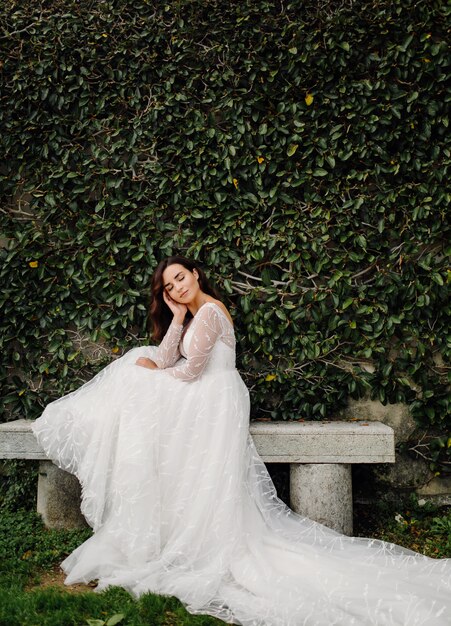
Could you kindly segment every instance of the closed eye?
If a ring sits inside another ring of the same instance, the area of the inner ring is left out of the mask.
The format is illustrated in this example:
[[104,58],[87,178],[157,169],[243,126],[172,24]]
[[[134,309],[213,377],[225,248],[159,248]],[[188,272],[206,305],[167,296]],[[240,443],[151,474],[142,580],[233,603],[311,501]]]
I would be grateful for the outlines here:
[[[185,277],[185,275],[180,273],[175,276],[174,280],[181,282]],[[164,285],[164,287],[168,292],[173,288],[173,284],[171,283],[167,283],[169,284]]]

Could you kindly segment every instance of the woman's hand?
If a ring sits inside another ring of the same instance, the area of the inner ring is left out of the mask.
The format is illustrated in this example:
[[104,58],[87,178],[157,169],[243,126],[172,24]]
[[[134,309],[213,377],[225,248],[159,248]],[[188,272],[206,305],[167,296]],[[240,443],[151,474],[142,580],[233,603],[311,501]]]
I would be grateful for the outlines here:
[[170,309],[174,316],[175,321],[180,324],[183,324],[184,319],[188,309],[186,305],[182,303],[179,303],[172,299],[165,289],[163,292],[163,298],[165,302]]
[[154,370],[154,369],[158,369],[158,367],[155,362],[148,358],[144,357],[139,357],[135,363],[135,364],[140,366],[143,367]]

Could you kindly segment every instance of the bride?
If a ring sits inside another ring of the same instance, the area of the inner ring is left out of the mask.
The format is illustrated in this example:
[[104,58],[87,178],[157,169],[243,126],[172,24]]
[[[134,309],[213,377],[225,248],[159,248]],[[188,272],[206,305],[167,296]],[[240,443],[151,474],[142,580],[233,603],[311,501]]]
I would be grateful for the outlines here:
[[347,537],[294,513],[277,498],[274,487],[249,435],[249,394],[235,367],[235,339],[232,319],[199,266],[183,257],[172,257],[160,263],[153,277],[151,315],[155,337],[161,345],[135,348],[111,364],[80,389],[50,404],[34,425],[34,433],[48,455],[56,464],[77,476],[82,486],[82,511],[95,533],[63,562],[68,584],[98,580],[98,590],[116,584],[138,596],[148,591],[177,596],[191,613],[209,614],[229,623],[247,626],[410,626],[451,624],[451,559],[435,560],[380,540]]

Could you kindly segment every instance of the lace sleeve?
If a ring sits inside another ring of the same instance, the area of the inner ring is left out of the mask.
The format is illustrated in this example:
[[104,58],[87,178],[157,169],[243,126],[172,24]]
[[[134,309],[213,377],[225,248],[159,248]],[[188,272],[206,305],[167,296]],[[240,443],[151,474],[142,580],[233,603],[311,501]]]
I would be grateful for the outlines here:
[[166,372],[176,378],[188,381],[196,379],[200,376],[208,362],[211,352],[216,342],[222,333],[222,328],[221,317],[215,306],[205,304],[197,314],[195,318],[195,325],[189,346],[186,361],[182,365],[167,369]]
[[172,367],[180,357],[179,345],[183,329],[183,325],[180,325],[172,321],[162,341],[158,347],[156,354],[153,358],[153,360],[160,369]]

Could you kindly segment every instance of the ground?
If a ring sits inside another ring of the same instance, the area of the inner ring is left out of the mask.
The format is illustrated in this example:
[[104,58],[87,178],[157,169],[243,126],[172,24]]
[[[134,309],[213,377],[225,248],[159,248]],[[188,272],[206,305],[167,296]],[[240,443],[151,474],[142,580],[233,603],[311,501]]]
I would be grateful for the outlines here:
[[64,582],[66,575],[58,565],[54,565],[51,570],[43,570],[34,576],[25,589],[27,591],[31,591],[37,589],[41,589],[53,587],[72,593],[83,593],[89,591],[94,591],[96,584],[94,581],[88,584],[81,584],[65,585]]

